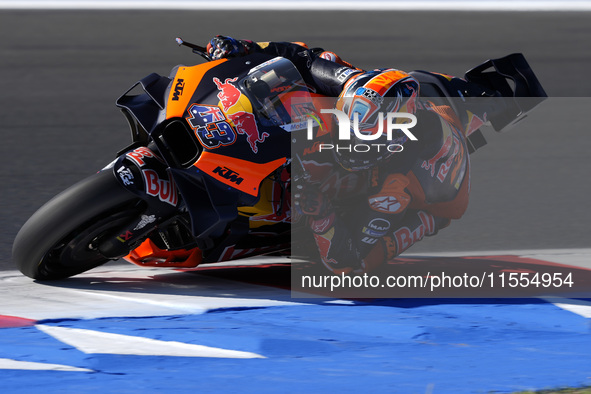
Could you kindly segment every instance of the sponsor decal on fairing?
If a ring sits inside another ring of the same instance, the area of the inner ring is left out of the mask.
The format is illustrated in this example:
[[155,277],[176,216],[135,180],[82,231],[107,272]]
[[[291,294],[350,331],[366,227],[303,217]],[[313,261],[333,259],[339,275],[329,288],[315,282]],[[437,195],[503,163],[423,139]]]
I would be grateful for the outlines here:
[[182,95],[185,84],[184,79],[181,79],[179,78],[176,83],[174,89],[172,100],[174,101],[178,101]]
[[135,231],[139,230],[143,228],[147,225],[156,221],[156,219],[155,215],[141,215],[141,219],[140,221],[133,230]]
[[241,105],[237,105],[242,97],[241,91],[232,83],[237,81],[238,77],[226,78],[223,82],[215,76],[213,80],[219,91],[217,95],[221,108],[217,106],[198,104],[191,105],[188,110],[190,116],[187,120],[203,146],[207,148],[212,149],[233,144],[236,140],[237,134],[244,135],[253,153],[258,153],[258,144],[264,142],[269,133],[259,131],[254,113],[246,111]]
[[134,184],[133,179],[134,181],[134,177],[132,171],[128,168],[124,166],[121,166],[117,171],[118,174],[121,180],[125,186],[133,185]]
[[167,203],[173,206],[176,206],[178,202],[178,193],[175,185],[172,180],[161,179],[156,171],[152,170],[142,170],[142,174],[143,176],[147,194],[154,197],[158,197],[160,201]]
[[236,134],[225,115],[219,107],[210,105],[192,104],[188,110],[190,117],[187,118],[187,121],[195,133],[201,144],[206,148],[213,149],[233,144],[236,140]]
[[216,174],[225,179],[229,180],[229,181],[238,185],[242,183],[244,179],[240,176],[240,174],[224,166],[217,166],[211,173]]
[[156,158],[155,154],[147,147],[139,147],[126,154],[127,158],[133,162],[140,167],[142,167],[146,164],[143,158]]

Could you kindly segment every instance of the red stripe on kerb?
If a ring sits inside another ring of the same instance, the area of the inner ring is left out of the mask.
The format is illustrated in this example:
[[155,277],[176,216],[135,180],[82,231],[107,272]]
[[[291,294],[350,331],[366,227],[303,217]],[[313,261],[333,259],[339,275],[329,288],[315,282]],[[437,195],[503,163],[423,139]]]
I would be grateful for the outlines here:
[[0,328],[8,328],[25,327],[32,326],[36,324],[36,320],[28,319],[19,317],[11,316],[0,315]]

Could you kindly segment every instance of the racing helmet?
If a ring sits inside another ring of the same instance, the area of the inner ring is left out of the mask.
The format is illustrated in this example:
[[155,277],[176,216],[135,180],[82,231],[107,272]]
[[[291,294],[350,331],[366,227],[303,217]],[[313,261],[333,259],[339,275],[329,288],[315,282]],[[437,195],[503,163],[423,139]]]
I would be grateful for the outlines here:
[[[337,162],[345,169],[351,171],[367,169],[387,160],[395,153],[402,150],[402,144],[409,138],[400,130],[394,129],[389,139],[386,130],[387,114],[393,112],[414,114],[416,110],[416,102],[419,92],[419,84],[413,77],[406,73],[395,69],[381,69],[363,73],[355,76],[348,81],[338,98],[335,108],[345,114],[349,120],[349,141],[343,141],[338,127],[333,127],[331,133],[333,145],[338,148],[333,150]],[[407,123],[409,118],[395,118],[397,123]],[[369,137],[360,138],[358,134]],[[347,142],[347,146],[343,146],[343,142]]]

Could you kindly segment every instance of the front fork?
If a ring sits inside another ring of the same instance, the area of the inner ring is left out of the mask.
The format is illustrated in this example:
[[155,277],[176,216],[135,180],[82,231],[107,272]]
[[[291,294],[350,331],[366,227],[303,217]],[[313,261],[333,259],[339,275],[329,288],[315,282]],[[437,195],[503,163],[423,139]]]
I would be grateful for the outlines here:
[[103,171],[111,171],[125,189],[138,197],[142,201],[144,206],[139,216],[115,231],[102,237],[96,246],[101,254],[107,258],[116,259],[126,255],[143,241],[148,234],[179,211],[180,201],[178,190],[165,164],[153,151],[146,147],[139,147],[122,155]]

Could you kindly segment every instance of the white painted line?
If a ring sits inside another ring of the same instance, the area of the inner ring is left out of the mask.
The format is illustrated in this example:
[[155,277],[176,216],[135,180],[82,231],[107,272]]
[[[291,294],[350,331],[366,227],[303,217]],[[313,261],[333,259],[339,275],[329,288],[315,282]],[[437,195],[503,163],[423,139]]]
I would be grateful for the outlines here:
[[586,318],[591,318],[591,302],[586,301],[577,299],[569,299],[557,297],[539,297],[542,299],[559,307],[563,309],[579,315]]
[[266,307],[284,305],[301,305],[301,302],[292,300],[290,291],[276,288],[232,281],[219,278],[202,276],[192,273],[184,273],[162,268],[142,268],[129,264],[100,267],[72,278],[71,286],[67,280],[57,285],[36,283],[16,271],[0,271],[0,295],[4,296],[0,302],[1,314],[37,320],[47,319],[74,318],[88,319],[104,317],[123,317],[164,316],[190,314],[199,314],[212,309],[242,307]]
[[0,369],[23,370],[50,370],[54,371],[77,372],[94,372],[93,370],[82,368],[80,368],[64,365],[33,362],[19,361],[11,359],[4,358],[0,358]]
[[158,308],[173,314],[200,314],[206,312],[207,308],[196,303],[187,296],[176,295],[167,299],[165,295],[152,296],[146,293],[139,293],[140,297],[136,296],[122,295],[120,295],[125,293],[110,293],[98,291],[84,291],[85,296],[97,298],[97,302],[107,302],[108,304],[117,303],[126,303],[130,309],[135,309],[133,304],[139,304],[157,312]]
[[141,337],[101,332],[97,331],[44,325],[35,326],[42,331],[65,343],[75,347],[81,351],[88,354],[146,355],[157,356],[190,357],[231,358],[247,359],[256,358],[266,358],[263,356],[255,353],[217,348],[174,341],[164,341]]
[[355,0],[327,0],[321,1],[305,0],[301,1],[261,0],[248,2],[244,1],[173,0],[169,1],[155,0],[137,1],[129,0],[125,1],[107,0],[82,1],[68,0],[0,0],[0,8],[5,9],[120,9],[167,10],[270,10],[274,11],[301,10],[330,10],[401,11],[405,10],[432,11],[591,11],[591,2],[584,0],[573,0],[561,2],[553,1],[535,1],[483,0],[479,1],[467,0],[426,0],[370,1],[362,2]]

